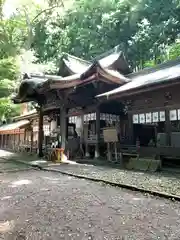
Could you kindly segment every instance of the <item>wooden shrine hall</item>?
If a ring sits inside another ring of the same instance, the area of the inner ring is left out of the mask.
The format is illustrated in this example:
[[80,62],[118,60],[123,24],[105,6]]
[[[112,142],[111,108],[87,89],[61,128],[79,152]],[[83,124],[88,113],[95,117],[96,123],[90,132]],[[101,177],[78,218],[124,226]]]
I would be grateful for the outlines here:
[[[178,90],[180,74],[180,59],[161,64],[155,67],[150,68],[134,73],[129,66],[124,56],[118,46],[89,62],[65,53],[61,60],[59,69],[57,75],[52,75],[29,73],[25,74],[17,95],[13,99],[15,103],[35,102],[37,106],[38,118],[38,152],[41,157],[43,154],[43,144],[49,145],[56,144],[69,151],[71,159],[78,157],[82,158],[85,157],[96,158],[103,157],[107,158],[110,149],[111,154],[122,159],[122,154],[136,155],[153,159],[168,158],[172,157],[176,158],[180,158],[180,148],[179,144],[180,132],[179,126],[180,116],[180,104],[178,96]],[[109,147],[105,138],[104,131],[108,128],[112,128],[116,129],[116,135],[115,140],[107,140],[111,142],[115,141],[116,149]],[[49,125],[49,136],[45,139],[43,125],[45,124],[43,116],[47,117]]]
[[15,104],[33,101],[38,104],[39,120],[39,132],[38,143],[39,155],[42,156],[43,135],[43,115],[47,115],[53,124],[53,132],[60,133],[56,135],[62,148],[70,150],[70,154],[79,150],[73,148],[78,141],[83,153],[82,156],[98,158],[106,154],[106,147],[103,140],[102,131],[103,127],[113,126],[117,125],[120,129],[120,117],[124,115],[122,102],[100,102],[95,96],[114,89],[129,82],[129,79],[125,76],[132,72],[122,52],[118,46],[113,49],[98,57],[91,61],[85,61],[65,53],[60,64],[58,75],[34,74],[33,73],[25,74],[20,86],[17,96],[13,99]]
[[[139,146],[136,150],[140,156],[160,159],[166,161],[167,161],[170,166],[175,160],[180,158],[180,100],[179,96],[180,78],[180,59],[170,61],[156,66],[156,67],[145,69],[136,73],[132,73],[126,76],[131,80],[128,83],[113,90],[97,96],[100,100],[109,102],[115,100],[124,103],[126,107],[128,120],[128,127],[129,145]],[[123,144],[121,144],[119,151],[123,152]]]

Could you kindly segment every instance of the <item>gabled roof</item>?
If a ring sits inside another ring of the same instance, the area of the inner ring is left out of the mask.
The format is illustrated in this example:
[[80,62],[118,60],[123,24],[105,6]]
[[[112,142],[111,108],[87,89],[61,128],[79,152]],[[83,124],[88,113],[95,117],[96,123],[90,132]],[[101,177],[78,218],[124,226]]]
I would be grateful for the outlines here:
[[91,73],[92,68],[97,65],[97,62],[102,68],[106,68],[115,70],[121,73],[122,74],[128,74],[132,71],[127,62],[122,51],[120,49],[119,45],[114,48],[97,57],[90,61],[84,60],[82,59],[66,53],[64,53],[61,59],[60,64],[58,75],[65,77],[69,75],[78,74],[82,74],[82,78],[87,75],[91,75],[92,71]]
[[89,61],[84,60],[80,58],[74,56],[67,53],[64,53],[61,59],[60,60],[60,66],[59,68],[58,75],[60,75],[64,77],[66,77],[70,75],[77,74],[79,73],[80,74],[85,71],[87,70],[87,69],[91,64],[91,62]]
[[180,77],[180,58],[176,59],[178,60],[169,61],[165,63],[157,65],[158,66],[146,69],[145,69],[136,73],[133,73],[126,76],[132,81],[128,83],[113,90],[97,96],[97,97],[101,97],[105,96],[107,97],[118,94],[121,94],[125,95],[127,91],[128,93],[132,90],[150,87],[150,86],[155,85],[162,83],[166,83],[172,80],[176,79]]
[[[100,69],[109,70],[113,70],[120,73],[121,74],[126,75],[132,72],[122,52],[119,48],[119,46],[116,46],[116,47],[104,54],[103,54],[101,58],[99,57],[94,59],[92,63],[86,71],[82,73],[81,78],[84,79],[95,73],[98,73],[99,68]],[[110,75],[110,72],[109,73]]]
[[66,58],[63,59],[63,61],[64,61],[66,65],[72,73],[81,73],[87,70],[88,68],[91,64],[91,62],[87,61],[84,60],[68,54],[66,54]]
[[121,85],[129,81],[129,79],[123,75],[131,72],[131,71],[122,51],[121,52],[118,46],[91,61],[86,61],[68,54],[64,54],[61,60],[61,66],[58,75],[32,74],[29,75],[25,74],[25,79],[21,83],[17,96],[13,99],[15,103],[19,103],[23,102],[34,101],[39,95],[41,90],[46,91],[50,89],[64,89],[79,86],[90,82],[96,80],[100,80],[108,83],[117,85]]

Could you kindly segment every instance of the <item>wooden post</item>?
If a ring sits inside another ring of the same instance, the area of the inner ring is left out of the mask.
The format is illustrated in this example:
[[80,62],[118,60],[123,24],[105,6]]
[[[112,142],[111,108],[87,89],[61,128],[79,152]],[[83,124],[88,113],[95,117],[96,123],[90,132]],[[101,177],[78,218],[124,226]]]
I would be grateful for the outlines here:
[[90,157],[89,148],[87,141],[85,144],[85,157],[88,158]]
[[40,158],[43,157],[43,113],[42,108],[40,105],[39,112],[39,124],[38,139],[38,155]]
[[5,134],[4,137],[4,147],[6,150],[7,140],[7,134]]
[[111,162],[112,160],[112,156],[110,146],[110,142],[108,142],[107,145],[108,157],[108,161]]
[[0,146],[2,149],[3,145],[3,134],[1,134],[1,146]]
[[128,112],[128,134],[129,144],[133,144],[133,124],[132,113],[130,112]]
[[115,153],[115,157],[116,163],[118,161],[118,157],[117,148],[117,144],[118,143],[114,142],[114,147]]
[[1,148],[3,148],[4,144],[4,135],[2,133],[1,142]]
[[100,151],[99,147],[100,141],[100,110],[98,106],[96,109],[96,139],[95,154],[95,158],[99,158],[100,156]]
[[167,146],[170,146],[171,144],[171,124],[170,120],[169,111],[168,109],[165,109],[165,128],[166,138],[166,142]]
[[67,134],[67,110],[65,106],[63,106],[60,110],[60,126],[61,142],[61,148],[65,149],[66,148]]
[[[88,125],[85,123],[84,122],[83,124],[83,135],[85,146],[85,157],[88,158],[90,157],[89,149],[88,144]],[[84,120],[83,118],[83,122],[85,121]],[[83,117],[84,118],[84,115]]]
[[21,129],[18,133],[18,151],[20,151],[21,147]]
[[31,147],[30,151],[32,154],[33,150],[33,128],[32,125],[30,130],[31,132]]
[[14,152],[16,149],[15,150],[16,141],[16,134],[14,130],[13,141],[13,146]]

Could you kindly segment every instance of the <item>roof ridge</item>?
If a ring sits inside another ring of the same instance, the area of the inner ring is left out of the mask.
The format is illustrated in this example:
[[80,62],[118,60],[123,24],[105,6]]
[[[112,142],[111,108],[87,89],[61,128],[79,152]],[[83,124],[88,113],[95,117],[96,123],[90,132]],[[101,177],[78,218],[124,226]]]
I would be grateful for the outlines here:
[[104,58],[113,53],[118,53],[118,51],[121,55],[123,53],[121,49],[120,51],[120,45],[118,45],[105,52],[99,55],[94,58],[93,59],[94,62],[95,60],[98,61],[102,59],[103,58]]
[[[68,53],[63,53],[63,57],[62,57],[64,61],[64,57],[65,58],[64,56],[68,56],[68,57],[73,58],[79,61],[83,62],[87,64],[91,64],[91,61],[88,61],[81,58],[75,56]],[[66,60],[67,60],[67,59],[66,58]]]

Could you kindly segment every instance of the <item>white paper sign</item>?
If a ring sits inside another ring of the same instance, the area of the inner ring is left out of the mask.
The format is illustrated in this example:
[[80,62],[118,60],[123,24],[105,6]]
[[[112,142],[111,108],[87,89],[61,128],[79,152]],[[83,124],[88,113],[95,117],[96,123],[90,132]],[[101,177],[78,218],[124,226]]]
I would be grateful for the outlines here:
[[177,119],[177,111],[175,110],[170,110],[169,115],[170,117],[170,121],[176,121]]
[[165,111],[160,111],[159,115],[160,117],[160,122],[164,122],[165,120]]
[[139,122],[139,118],[138,114],[134,114],[133,117],[133,124],[138,124]]
[[152,117],[151,113],[146,113],[146,123],[151,123],[152,121]]
[[159,113],[157,112],[153,112],[153,122],[158,122],[159,120]]
[[145,114],[140,114],[139,117],[139,122],[142,124],[146,123],[145,122]]
[[177,118],[178,116],[178,120],[180,120],[180,109],[177,110],[177,116],[178,114]]

